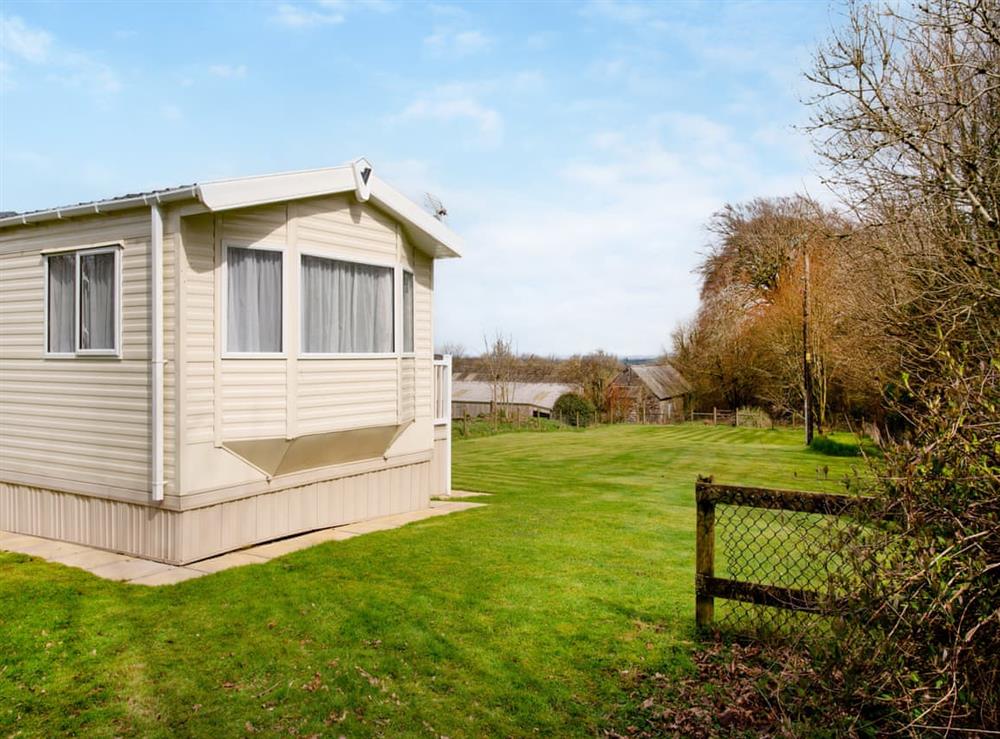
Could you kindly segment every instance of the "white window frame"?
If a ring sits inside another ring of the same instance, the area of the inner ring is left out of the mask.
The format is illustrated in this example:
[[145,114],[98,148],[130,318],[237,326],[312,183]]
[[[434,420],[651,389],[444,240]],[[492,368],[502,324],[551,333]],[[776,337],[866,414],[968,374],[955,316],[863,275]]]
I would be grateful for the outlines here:
[[[224,240],[222,244],[222,257],[220,314],[222,343],[221,358],[226,359],[277,359],[287,357],[288,333],[288,306],[289,284],[288,251],[285,245],[273,243],[252,243],[229,240]],[[228,350],[228,290],[229,252],[230,248],[280,252],[282,256],[281,339],[281,350],[277,352],[237,352]]]
[[[400,304],[399,323],[399,355],[404,358],[416,358],[416,300],[417,284],[415,271],[407,267],[401,267],[399,281]],[[412,297],[413,301],[412,311],[413,327],[413,351],[406,352],[405,348],[405,338],[404,334],[405,324],[405,305],[404,301],[405,293],[403,289],[403,276],[404,272],[410,274],[413,280],[413,293]]]
[[[307,360],[316,359],[391,359],[399,356],[397,349],[401,327],[397,318],[397,310],[396,285],[399,280],[399,265],[393,261],[364,260],[327,251],[306,248],[299,250],[297,273],[299,292],[299,351],[298,358]],[[393,352],[331,352],[311,353],[304,351],[303,320],[305,295],[302,286],[302,256],[306,256],[372,267],[393,269]]]
[[[114,358],[121,359],[123,354],[122,308],[123,302],[123,277],[122,260],[123,244],[118,242],[91,247],[76,247],[47,250],[42,253],[44,261],[44,316],[43,357],[55,359],[92,358]],[[81,271],[81,258],[84,256],[110,253],[114,255],[115,283],[115,298],[113,303],[114,317],[114,334],[115,346],[111,349],[80,349],[81,317],[80,303]],[[50,329],[49,300],[49,257],[73,254],[75,263],[74,270],[74,350],[70,352],[53,352],[49,350]]]

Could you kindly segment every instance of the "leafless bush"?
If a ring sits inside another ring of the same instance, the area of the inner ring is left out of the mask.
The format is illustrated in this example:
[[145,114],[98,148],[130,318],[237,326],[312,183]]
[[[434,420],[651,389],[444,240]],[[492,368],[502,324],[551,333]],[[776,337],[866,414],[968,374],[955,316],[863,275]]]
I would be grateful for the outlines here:
[[886,402],[908,422],[906,439],[889,445],[873,491],[883,501],[882,514],[856,535],[848,548],[857,592],[854,619],[866,627],[836,658],[851,678],[829,688],[848,701],[885,707],[891,720],[912,733],[1000,726],[1000,493],[1000,183],[1000,7],[996,0],[935,0],[902,13],[881,4],[851,6],[847,25],[819,52],[811,78],[822,90],[814,101],[816,145],[832,166],[831,184],[838,187],[869,234],[870,249],[901,266],[897,280],[881,286],[872,320],[879,321],[900,357],[899,379],[888,387]]

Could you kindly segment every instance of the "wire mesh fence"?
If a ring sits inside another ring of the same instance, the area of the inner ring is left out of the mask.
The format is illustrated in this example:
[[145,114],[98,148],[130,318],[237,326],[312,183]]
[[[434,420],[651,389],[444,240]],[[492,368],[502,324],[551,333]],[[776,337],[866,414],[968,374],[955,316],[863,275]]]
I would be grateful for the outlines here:
[[859,499],[849,496],[718,485],[700,481],[697,486],[698,506],[698,566],[696,576],[698,626],[754,635],[821,633],[833,627],[850,575],[840,544],[855,524],[850,517],[858,509]]
[[[799,631],[806,625],[816,628],[824,627],[824,604],[835,601],[837,584],[843,581],[843,564],[834,546],[844,522],[839,517],[793,511],[756,508],[748,506],[723,504],[716,508],[716,567],[720,578],[772,587],[780,605],[771,606],[737,600],[723,600],[716,612],[716,624],[722,629],[757,633]],[[797,610],[803,591],[818,595],[815,611]]]

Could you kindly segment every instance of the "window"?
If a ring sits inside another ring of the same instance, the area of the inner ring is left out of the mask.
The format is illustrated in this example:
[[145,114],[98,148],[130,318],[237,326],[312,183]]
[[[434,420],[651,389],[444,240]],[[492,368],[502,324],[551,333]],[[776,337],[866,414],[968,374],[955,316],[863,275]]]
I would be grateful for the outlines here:
[[280,353],[282,349],[283,253],[275,250],[235,247],[229,246],[226,252],[226,280],[227,284],[226,321],[226,350],[230,353]]
[[394,349],[393,300],[394,268],[355,263],[306,255],[301,256],[302,325],[302,352],[315,354],[340,353],[391,353]]
[[403,273],[403,353],[414,353],[414,274],[405,270]]
[[119,283],[120,260],[118,247],[103,247],[51,255],[46,258],[47,319],[46,348],[49,354],[79,354],[114,355],[119,352],[118,330],[120,310]]

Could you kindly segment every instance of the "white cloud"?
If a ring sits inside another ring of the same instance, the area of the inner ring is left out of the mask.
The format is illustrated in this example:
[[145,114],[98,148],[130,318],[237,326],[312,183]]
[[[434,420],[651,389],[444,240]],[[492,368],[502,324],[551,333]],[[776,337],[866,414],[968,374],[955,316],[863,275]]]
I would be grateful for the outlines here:
[[33,28],[16,16],[0,16],[0,52],[5,58],[3,70],[3,85],[5,89],[13,89],[16,85],[15,78],[18,67],[8,60],[14,59],[28,66],[43,70],[49,79],[73,88],[93,93],[104,94],[118,92],[122,88],[117,75],[110,66],[94,58],[90,54],[60,45],[52,34],[40,28]]
[[546,85],[546,81],[544,76],[539,70],[527,70],[516,74],[509,82],[509,89],[518,93],[536,93],[542,91]]
[[342,23],[345,19],[344,15],[335,7],[320,5],[313,7],[306,7],[289,3],[280,3],[276,8],[272,20],[280,25],[292,28],[304,28],[327,25],[334,25]]
[[216,64],[209,66],[208,70],[211,75],[221,78],[228,79],[242,79],[246,77],[247,69],[245,65]]
[[352,10],[360,9],[385,14],[395,10],[396,3],[385,0],[317,0],[313,2],[300,3],[282,2],[276,6],[272,19],[275,23],[291,28],[304,28],[342,24]]
[[176,105],[167,103],[161,106],[161,114],[164,119],[168,121],[174,122],[182,120],[183,114],[180,108]]
[[59,71],[53,73],[53,78],[71,87],[97,93],[115,93],[121,90],[121,83],[115,71],[108,65],[98,61],[86,54],[78,52],[66,52],[62,57]]
[[658,16],[657,5],[649,3],[629,2],[621,0],[592,0],[583,7],[583,15],[602,21],[609,20],[647,30],[663,31],[669,28],[669,24]]
[[487,146],[497,146],[503,138],[503,121],[501,115],[495,110],[487,107],[472,97],[445,96],[419,98],[408,105],[397,118],[404,121],[430,121],[445,122],[464,121],[471,122],[477,133],[471,142]]
[[21,18],[16,16],[0,16],[0,46],[5,56],[9,54],[24,61],[36,64],[44,63],[48,58],[53,46],[53,36],[43,29],[34,29],[27,26]]
[[452,57],[462,57],[486,50],[492,45],[492,40],[480,30],[458,30],[439,28],[430,35],[424,38],[424,45],[433,55]]

